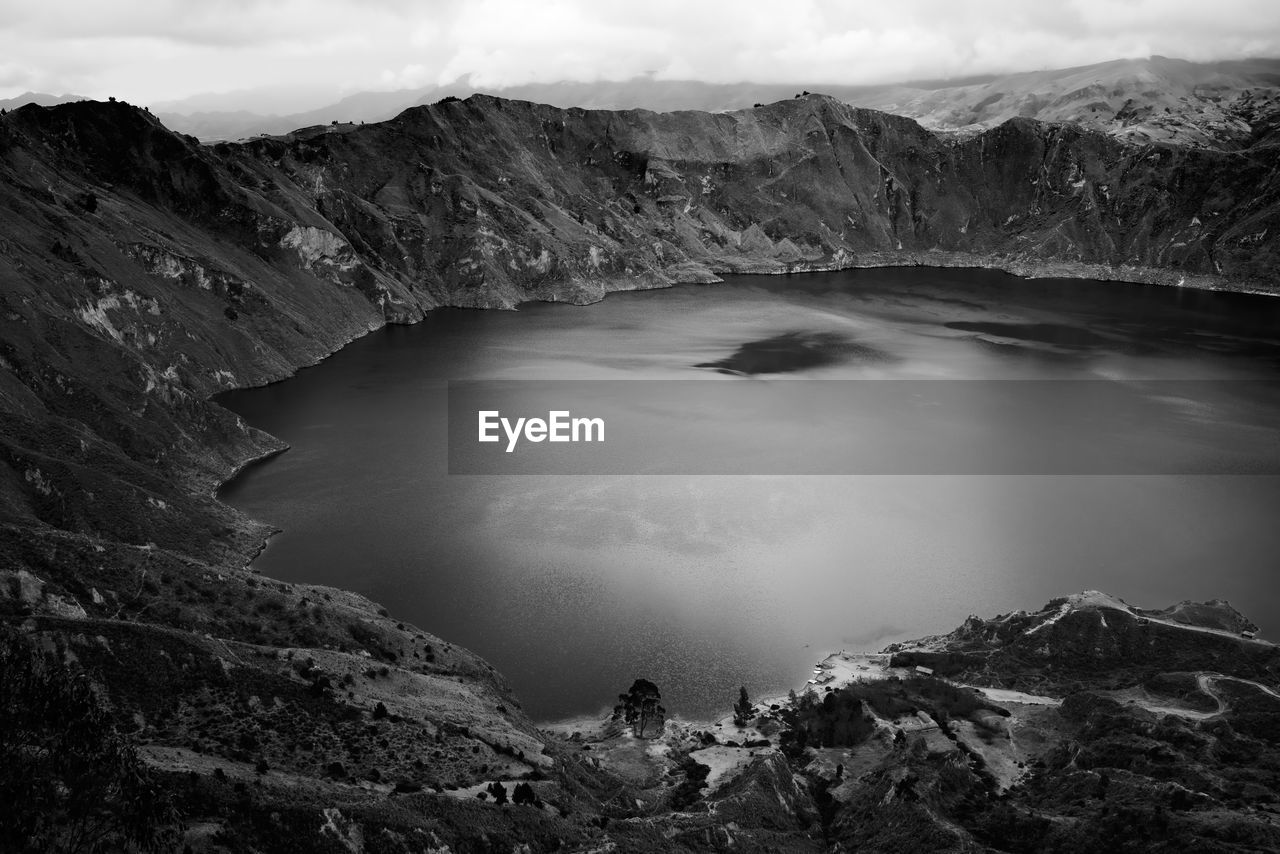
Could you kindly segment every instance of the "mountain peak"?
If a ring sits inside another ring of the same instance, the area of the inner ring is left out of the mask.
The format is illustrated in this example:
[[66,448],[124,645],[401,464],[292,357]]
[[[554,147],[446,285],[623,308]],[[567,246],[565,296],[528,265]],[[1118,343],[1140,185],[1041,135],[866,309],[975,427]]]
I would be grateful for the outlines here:
[[84,99],[45,106],[34,103],[28,103],[9,113],[10,123],[32,133],[43,134],[56,130],[57,134],[73,128],[78,133],[90,133],[88,139],[76,137],[81,147],[95,136],[110,138],[122,134],[136,134],[145,130],[172,134],[148,109],[113,99],[106,101]]

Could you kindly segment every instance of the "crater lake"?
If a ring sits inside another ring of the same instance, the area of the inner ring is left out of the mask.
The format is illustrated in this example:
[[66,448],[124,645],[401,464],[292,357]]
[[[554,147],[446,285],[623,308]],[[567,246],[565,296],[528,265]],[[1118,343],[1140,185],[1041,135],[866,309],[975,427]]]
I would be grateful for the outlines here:
[[[886,268],[782,276],[732,276],[722,284],[614,294],[594,305],[526,304],[516,312],[439,309],[414,327],[385,327],[279,384],[220,395],[219,402],[291,445],[290,451],[242,471],[219,495],[244,513],[280,528],[253,566],[273,578],[353,589],[385,605],[393,616],[481,654],[506,677],[531,716],[544,721],[602,710],[638,676],[658,683],[669,712],[695,719],[726,711],[743,685],[756,697],[802,685],[812,664],[831,651],[877,649],[892,641],[949,631],[971,614],[991,615],[1090,588],[1153,608],[1184,599],[1226,598],[1269,632],[1280,626],[1280,476],[1280,299],[1115,282],[1033,279],[974,269]],[[633,420],[651,440],[707,463],[689,470],[614,456],[615,469],[588,474],[450,474],[449,385],[460,381],[518,383],[533,381],[609,381],[607,431]],[[652,394],[618,395],[618,384],[638,379],[689,391],[682,406],[655,406]],[[849,418],[831,416],[831,401],[866,381],[890,382]],[[750,408],[722,430],[707,427],[728,406]],[[867,452],[852,461],[841,448]]]

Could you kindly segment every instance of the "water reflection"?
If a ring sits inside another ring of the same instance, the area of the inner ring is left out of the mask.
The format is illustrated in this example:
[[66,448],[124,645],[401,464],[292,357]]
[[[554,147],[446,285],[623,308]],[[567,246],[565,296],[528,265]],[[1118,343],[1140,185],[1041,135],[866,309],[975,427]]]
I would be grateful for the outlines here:
[[[1279,545],[1280,478],[1227,476],[1054,477],[938,476],[448,476],[445,381],[464,379],[684,379],[715,383],[780,383],[787,379],[729,377],[695,365],[833,379],[1219,380],[1280,378],[1280,300],[1108,283],[1021,280],[983,271],[909,269],[736,279],[728,284],[613,296],[594,306],[531,305],[516,312],[441,311],[414,328],[387,328],[285,383],[225,398],[248,422],[288,439],[294,449],[236,481],[224,494],[235,506],[285,529],[256,564],[274,576],[353,588],[389,605],[394,614],[485,655],[508,677],[534,716],[551,717],[600,708],[639,675],[658,682],[673,711],[691,716],[728,707],[741,684],[755,694],[788,688],[828,649],[866,647],[950,628],[968,616],[1039,605],[1054,596],[1094,586],[1151,606],[1188,598],[1226,597],[1273,632],[1280,622],[1273,558]],[[1266,395],[1236,400],[1226,409],[1174,394],[1159,404],[1178,415],[1156,426],[1178,441],[1178,419],[1276,423],[1276,402]],[[998,429],[999,411],[971,400],[958,417],[976,431]],[[655,429],[682,430],[675,409],[651,412]],[[878,421],[884,440],[911,426],[889,418]],[[808,359],[806,340],[835,358]]]

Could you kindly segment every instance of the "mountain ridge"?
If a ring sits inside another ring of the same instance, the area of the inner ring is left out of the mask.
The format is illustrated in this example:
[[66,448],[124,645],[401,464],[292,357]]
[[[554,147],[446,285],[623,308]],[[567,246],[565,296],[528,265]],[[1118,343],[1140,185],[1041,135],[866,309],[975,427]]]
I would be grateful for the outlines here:
[[1280,60],[1259,60],[1199,64],[1154,55],[1144,60],[1121,60],[1071,68],[1006,75],[991,81],[930,91],[903,86],[870,93],[861,100],[862,105],[911,116],[930,129],[946,132],[978,132],[1016,116],[1055,122],[1072,122],[1140,143],[1164,141],[1187,145],[1233,149],[1249,143],[1255,123],[1271,121],[1280,103]]
[[1280,60],[1261,58],[1198,63],[1156,56],[1115,60],[1069,68],[868,85],[823,84],[819,82],[772,84],[746,82],[719,84],[643,77],[591,83],[563,82],[491,88],[475,87],[466,79],[443,85],[389,92],[354,93],[320,108],[284,115],[263,115],[248,111],[179,110],[173,103],[156,109],[167,125],[207,140],[236,139],[264,133],[279,134],[321,123],[386,121],[408,107],[480,93],[568,108],[623,110],[641,108],[662,112],[689,110],[724,112],[785,99],[806,90],[823,91],[848,104],[906,115],[939,132],[974,132],[1015,116],[1073,122],[1139,141],[1163,140],[1209,147],[1237,147],[1248,132],[1243,129],[1260,111],[1273,112],[1280,89]]

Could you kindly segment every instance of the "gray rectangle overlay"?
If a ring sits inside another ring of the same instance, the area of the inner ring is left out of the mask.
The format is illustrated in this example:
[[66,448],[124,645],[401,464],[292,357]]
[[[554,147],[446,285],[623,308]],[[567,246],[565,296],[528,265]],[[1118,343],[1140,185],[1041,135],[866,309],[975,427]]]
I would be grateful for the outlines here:
[[[1280,474],[1280,381],[1258,380],[852,380],[752,379],[720,376],[697,380],[450,381],[448,391],[449,474],[696,475],[1035,475]],[[489,441],[480,441],[481,417],[487,420]]]

